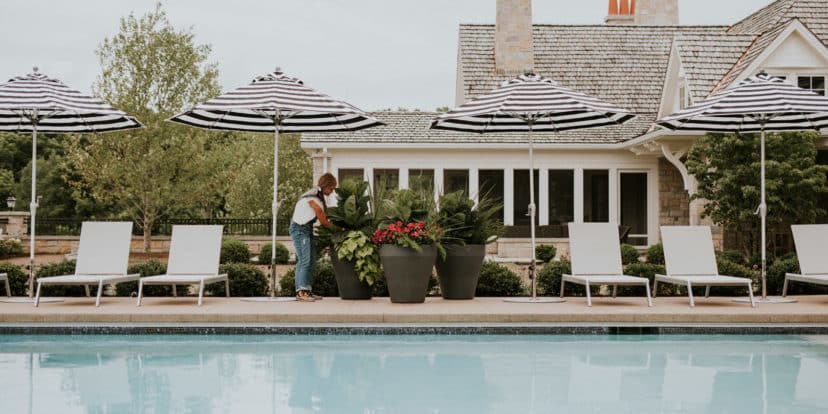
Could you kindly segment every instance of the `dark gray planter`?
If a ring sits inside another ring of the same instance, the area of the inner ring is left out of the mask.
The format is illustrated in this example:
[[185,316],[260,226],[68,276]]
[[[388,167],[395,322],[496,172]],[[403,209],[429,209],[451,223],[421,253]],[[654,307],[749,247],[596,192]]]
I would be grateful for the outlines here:
[[432,246],[423,246],[419,252],[412,249],[391,245],[383,245],[380,250],[380,257],[387,283],[391,302],[396,303],[423,303],[427,294],[428,284],[437,255],[437,249]]
[[485,255],[485,245],[447,245],[446,250],[446,259],[437,258],[436,267],[443,298],[448,299],[474,299],[481,268]]
[[334,251],[330,256],[339,293],[341,299],[350,300],[366,300],[371,299],[371,287],[365,282],[359,280],[358,276],[355,272],[354,265],[348,261],[340,260]]

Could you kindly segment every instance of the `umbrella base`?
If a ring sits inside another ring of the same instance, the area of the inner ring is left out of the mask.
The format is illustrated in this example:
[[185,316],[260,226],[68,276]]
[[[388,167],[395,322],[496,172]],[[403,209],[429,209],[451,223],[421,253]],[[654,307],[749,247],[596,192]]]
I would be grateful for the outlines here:
[[518,297],[516,298],[509,298],[503,299],[504,302],[521,303],[562,303],[567,300],[561,298],[545,297]]
[[240,299],[243,301],[248,302],[259,302],[263,303],[272,302],[287,302],[296,301],[296,297],[251,297],[247,298]]
[[[754,301],[757,304],[775,304],[790,303],[794,303],[798,301],[797,299],[777,297],[769,297],[765,298],[755,298]],[[750,298],[736,298],[732,300],[733,302],[750,303]]]
[[[7,303],[34,303],[36,299],[32,298],[0,298],[0,302]],[[51,303],[62,302],[65,300],[61,298],[40,298],[39,301],[41,303]]]

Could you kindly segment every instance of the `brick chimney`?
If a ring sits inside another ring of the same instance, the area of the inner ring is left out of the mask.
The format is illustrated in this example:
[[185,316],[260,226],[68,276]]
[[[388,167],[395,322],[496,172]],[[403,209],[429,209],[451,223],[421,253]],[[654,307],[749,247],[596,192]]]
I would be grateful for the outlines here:
[[531,0],[497,0],[497,6],[495,32],[495,66],[497,73],[513,75],[534,70],[534,54],[532,32],[532,7]]
[[679,24],[678,13],[678,0],[639,0],[635,14],[635,25],[663,25],[674,26]]
[[636,0],[609,0],[608,14],[605,19],[605,23],[611,25],[630,25],[634,23],[634,15],[636,7]]

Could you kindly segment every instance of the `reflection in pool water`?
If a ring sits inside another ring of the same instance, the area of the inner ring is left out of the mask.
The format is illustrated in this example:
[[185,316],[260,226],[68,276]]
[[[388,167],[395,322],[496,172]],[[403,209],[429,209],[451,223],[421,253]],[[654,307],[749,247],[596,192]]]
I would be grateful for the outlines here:
[[710,412],[719,413],[828,412],[828,347],[824,338],[783,336],[0,336],[0,406],[2,413],[155,413],[159,412],[352,413],[613,413]]

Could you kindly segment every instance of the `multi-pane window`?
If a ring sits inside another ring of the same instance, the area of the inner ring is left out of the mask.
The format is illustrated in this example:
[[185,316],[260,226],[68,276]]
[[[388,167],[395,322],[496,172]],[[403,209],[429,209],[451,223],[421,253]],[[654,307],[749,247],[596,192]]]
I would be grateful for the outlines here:
[[433,194],[434,190],[434,169],[409,169],[409,180],[408,187],[415,192]]
[[503,210],[504,184],[504,171],[502,170],[479,170],[478,177],[478,196],[488,198],[496,205],[500,206],[499,211],[496,215],[498,219],[503,220]]
[[[513,181],[513,218],[514,224],[518,226],[523,225],[530,225],[532,219],[528,214],[528,207],[530,203],[530,199],[529,186],[530,182],[529,177],[529,170],[514,170]],[[537,206],[539,203],[539,170],[534,169],[534,198],[536,206],[536,215],[538,210]],[[537,217],[535,223],[538,223]]]
[[444,174],[443,191],[446,194],[462,190],[467,196],[469,193],[469,171],[464,169],[462,170],[447,169],[442,173]]
[[808,89],[813,91],[821,95],[825,95],[825,76],[799,76],[797,79],[797,85],[801,88]]
[[338,182],[341,183],[346,180],[354,180],[360,182],[364,180],[364,169],[338,169]]
[[584,170],[583,177],[583,188],[584,222],[609,222],[609,170]]
[[374,197],[379,200],[390,197],[391,193],[399,188],[399,169],[374,169]]
[[567,225],[567,223],[574,221],[574,170],[549,170],[548,187],[549,204],[548,215],[549,225]]

